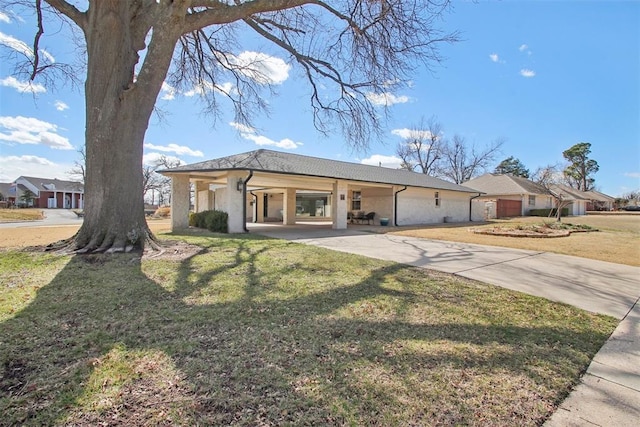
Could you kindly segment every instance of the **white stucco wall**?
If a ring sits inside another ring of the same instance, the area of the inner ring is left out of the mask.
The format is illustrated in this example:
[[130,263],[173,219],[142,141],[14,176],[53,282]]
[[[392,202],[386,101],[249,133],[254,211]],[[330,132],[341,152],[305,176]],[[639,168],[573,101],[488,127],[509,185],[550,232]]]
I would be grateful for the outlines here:
[[391,220],[393,216],[393,188],[363,188],[361,192],[362,197],[361,204],[361,210],[366,213],[375,212],[374,223],[379,225],[380,221],[380,218],[387,218]]
[[[441,190],[410,188],[398,194],[397,219],[397,225],[408,225],[438,223],[443,223],[446,216],[449,222],[467,222],[469,219],[469,201],[472,194]],[[435,196],[435,191],[439,191],[440,205],[436,207]]]
[[569,215],[576,216],[586,215],[586,201],[580,200],[575,200],[572,204],[568,206],[569,214]]
[[551,196],[545,195],[535,195],[535,205],[529,205],[529,196],[525,194],[523,201],[523,205],[524,215],[529,215],[529,211],[532,209],[548,209],[552,208],[553,204],[553,200]]

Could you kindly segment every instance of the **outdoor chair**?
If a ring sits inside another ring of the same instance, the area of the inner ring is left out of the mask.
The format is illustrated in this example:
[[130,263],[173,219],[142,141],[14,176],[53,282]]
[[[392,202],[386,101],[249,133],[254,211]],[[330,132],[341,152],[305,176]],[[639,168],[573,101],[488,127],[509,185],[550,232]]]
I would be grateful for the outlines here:
[[373,220],[374,222],[375,212],[368,212],[362,219],[362,221],[367,221],[367,225],[368,223],[370,225]]

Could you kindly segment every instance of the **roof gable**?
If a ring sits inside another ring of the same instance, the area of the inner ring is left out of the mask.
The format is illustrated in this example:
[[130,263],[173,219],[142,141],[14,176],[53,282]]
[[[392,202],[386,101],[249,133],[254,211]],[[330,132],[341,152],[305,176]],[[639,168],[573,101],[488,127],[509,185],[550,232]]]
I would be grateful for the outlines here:
[[528,179],[506,174],[496,174],[488,173],[463,183],[464,186],[492,195],[512,195],[531,194],[535,195],[548,194],[544,187]]
[[22,176],[15,180],[25,180],[39,191],[60,192],[84,192],[84,185],[80,182],[46,178]]
[[164,170],[158,172],[166,174],[228,170],[250,170],[261,172],[340,179],[356,181],[439,189],[471,193],[478,192],[469,188],[423,174],[406,170],[381,167],[327,159],[269,150],[262,149]]

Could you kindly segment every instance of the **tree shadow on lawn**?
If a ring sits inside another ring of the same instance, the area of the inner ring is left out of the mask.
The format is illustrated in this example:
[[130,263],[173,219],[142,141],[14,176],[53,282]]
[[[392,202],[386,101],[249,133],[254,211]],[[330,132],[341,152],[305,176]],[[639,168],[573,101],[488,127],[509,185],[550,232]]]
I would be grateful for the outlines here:
[[[147,425],[344,425],[451,425],[539,425],[566,395],[615,326],[615,321],[500,289],[410,267],[354,257],[350,260],[367,265],[352,281],[337,283],[330,266],[314,263],[310,257],[324,250],[251,236],[234,239],[200,238],[198,252],[184,260],[141,260],[133,255],[73,257],[25,309],[0,325],[0,369],[4,371],[0,381],[0,424]],[[523,317],[505,318],[500,303],[503,299],[513,304],[508,310]],[[332,262],[346,255],[325,251],[321,262]],[[286,290],[299,280],[295,292]]]

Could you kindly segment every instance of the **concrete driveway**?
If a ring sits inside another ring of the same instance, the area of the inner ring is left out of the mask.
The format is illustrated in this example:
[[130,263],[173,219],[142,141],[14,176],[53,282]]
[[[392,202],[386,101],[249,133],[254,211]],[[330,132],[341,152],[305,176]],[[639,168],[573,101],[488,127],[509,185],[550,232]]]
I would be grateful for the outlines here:
[[276,226],[251,224],[249,229],[254,233],[366,256],[450,273],[576,306],[589,311],[609,315],[622,320],[640,296],[640,268],[594,260],[550,253],[416,238],[356,230],[334,230],[326,226]]

